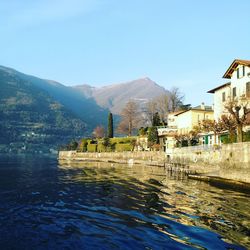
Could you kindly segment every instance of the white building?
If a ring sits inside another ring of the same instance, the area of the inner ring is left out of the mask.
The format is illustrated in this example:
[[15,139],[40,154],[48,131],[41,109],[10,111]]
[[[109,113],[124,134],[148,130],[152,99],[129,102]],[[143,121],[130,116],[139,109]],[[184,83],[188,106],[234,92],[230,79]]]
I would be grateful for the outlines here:
[[239,99],[244,97],[248,101],[248,105],[250,105],[250,60],[243,60],[235,59],[222,77],[226,79],[230,79],[230,81],[207,92],[214,94],[214,114],[215,120],[218,120],[222,115],[226,113],[225,107],[226,101]]

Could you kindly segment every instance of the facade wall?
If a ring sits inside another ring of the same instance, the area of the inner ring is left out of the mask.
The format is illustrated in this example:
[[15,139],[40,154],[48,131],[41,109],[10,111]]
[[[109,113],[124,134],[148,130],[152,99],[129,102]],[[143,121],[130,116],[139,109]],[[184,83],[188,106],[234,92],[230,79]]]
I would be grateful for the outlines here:
[[173,127],[173,128],[177,127],[177,117],[176,115],[175,117],[176,113],[170,113],[168,116],[168,127]]
[[237,97],[239,97],[246,94],[246,83],[249,82],[250,82],[250,75],[248,77],[248,73],[250,74],[250,67],[245,66],[245,76],[238,78],[237,77],[237,70],[238,68],[241,73],[243,66],[241,65],[239,65],[235,71],[233,73],[231,79],[231,92],[233,88],[236,87],[236,91]]
[[[224,107],[225,104],[228,99],[231,95],[231,91],[230,84],[229,86],[225,86],[225,87],[218,90],[214,93],[214,118],[217,122],[222,115],[227,113]],[[225,101],[223,101],[223,93],[225,93]]]
[[178,132],[179,134],[183,134],[187,133],[191,130],[192,126],[192,114],[190,109],[189,111],[188,111],[177,116],[177,124]]
[[186,112],[179,115],[178,114],[177,123],[178,133],[180,134],[184,134],[190,132],[193,128],[193,127],[198,125],[199,123],[200,122],[207,119],[212,120],[214,119],[213,111],[201,110],[190,110]]

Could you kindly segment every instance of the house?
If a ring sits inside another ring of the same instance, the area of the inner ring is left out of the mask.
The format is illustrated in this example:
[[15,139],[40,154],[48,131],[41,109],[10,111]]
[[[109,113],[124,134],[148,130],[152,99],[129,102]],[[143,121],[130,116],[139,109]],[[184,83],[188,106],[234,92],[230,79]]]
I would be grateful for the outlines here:
[[180,112],[174,116],[177,118],[176,121],[177,126],[178,134],[187,134],[191,131],[192,131],[195,126],[199,125],[200,122],[204,120],[213,120],[214,118],[214,112],[212,107],[210,106],[206,106],[203,102],[202,104],[196,107]]
[[214,94],[214,117],[217,121],[223,114],[227,114],[225,107],[226,103],[231,100],[239,100],[243,98],[247,102],[250,107],[250,60],[245,60],[235,59],[231,64],[222,77],[231,81],[212,89],[207,92]]
[[[175,112],[168,115],[168,126],[163,127],[159,127],[157,128],[159,140],[162,149],[166,152],[167,152],[175,147],[177,142],[176,137],[178,137],[178,135],[186,135],[191,131],[193,130],[195,126],[199,125],[200,122],[204,120],[212,120],[214,119],[213,114],[213,110],[211,106],[207,106],[203,103],[200,105],[189,109]],[[205,136],[202,136],[201,141],[204,140],[205,142]]]

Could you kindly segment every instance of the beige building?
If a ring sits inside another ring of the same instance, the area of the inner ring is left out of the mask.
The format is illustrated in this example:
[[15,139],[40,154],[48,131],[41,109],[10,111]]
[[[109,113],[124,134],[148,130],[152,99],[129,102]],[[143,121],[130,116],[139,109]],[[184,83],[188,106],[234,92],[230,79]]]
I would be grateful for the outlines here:
[[200,105],[198,106],[185,111],[183,111],[175,115],[177,118],[176,120],[178,132],[180,134],[186,134],[190,132],[195,126],[199,125],[200,122],[204,120],[213,120],[214,118],[214,112],[211,106],[205,106],[203,102],[202,105]]

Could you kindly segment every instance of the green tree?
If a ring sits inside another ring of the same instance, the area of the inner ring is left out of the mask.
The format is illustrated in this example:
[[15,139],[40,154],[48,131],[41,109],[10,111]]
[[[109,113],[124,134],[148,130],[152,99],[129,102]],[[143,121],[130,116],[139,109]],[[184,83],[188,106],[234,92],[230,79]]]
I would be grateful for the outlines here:
[[108,118],[108,129],[107,133],[108,131],[107,136],[109,138],[113,138],[113,117],[112,113],[109,113]]
[[141,127],[138,131],[138,135],[141,136],[145,136],[147,134],[148,128],[148,127],[143,128],[145,127]]
[[81,152],[86,152],[87,151],[87,147],[88,143],[87,139],[82,139],[79,144],[78,146],[78,150]]
[[159,143],[158,132],[156,127],[150,127],[148,130],[148,143],[150,148],[154,145]]
[[102,143],[105,148],[106,151],[108,149],[106,148],[111,146],[110,139],[109,137],[105,137],[103,140],[103,143]]
[[158,112],[156,112],[153,116],[153,120],[152,124],[153,128],[155,126],[160,126],[161,124],[161,120]]

